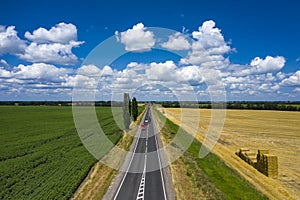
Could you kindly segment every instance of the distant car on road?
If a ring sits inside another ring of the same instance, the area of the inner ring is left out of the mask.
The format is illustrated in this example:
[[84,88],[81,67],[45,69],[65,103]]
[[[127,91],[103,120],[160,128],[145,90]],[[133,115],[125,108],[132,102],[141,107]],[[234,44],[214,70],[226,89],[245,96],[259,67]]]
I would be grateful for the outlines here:
[[145,130],[145,124],[141,124],[142,131],[143,130]]
[[145,119],[145,123],[148,123],[148,119]]

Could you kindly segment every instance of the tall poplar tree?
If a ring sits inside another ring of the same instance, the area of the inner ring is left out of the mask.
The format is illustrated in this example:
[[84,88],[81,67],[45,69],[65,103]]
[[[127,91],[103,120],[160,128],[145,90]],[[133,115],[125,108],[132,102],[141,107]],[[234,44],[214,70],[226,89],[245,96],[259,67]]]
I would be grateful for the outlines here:
[[135,97],[133,97],[132,102],[132,114],[134,121],[136,121],[138,116],[138,105],[137,101]]
[[128,93],[124,93],[123,108],[123,117],[125,129],[128,130],[131,122],[129,110],[129,99],[130,101],[129,95]]

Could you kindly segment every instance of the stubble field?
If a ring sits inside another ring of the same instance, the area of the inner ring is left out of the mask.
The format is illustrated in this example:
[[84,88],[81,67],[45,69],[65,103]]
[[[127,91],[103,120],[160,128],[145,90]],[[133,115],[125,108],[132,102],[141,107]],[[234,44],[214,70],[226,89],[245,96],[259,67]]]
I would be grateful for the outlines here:
[[[272,111],[247,110],[227,110],[225,122],[220,139],[212,151],[224,160],[230,166],[237,171],[243,176],[259,190],[266,194],[270,199],[297,199],[300,195],[300,170],[299,166],[300,160],[300,112]],[[278,178],[270,178],[263,175],[235,155],[235,153],[240,147],[245,147],[256,151],[259,149],[268,149],[270,153],[278,156],[279,168],[279,174]],[[199,129],[196,138],[202,142],[209,125],[211,118],[211,110],[207,109],[188,109],[188,120],[185,116],[185,125],[180,121],[182,112],[180,108],[159,108],[164,115],[177,124],[180,124],[187,131],[191,133],[197,131],[197,127],[195,124],[195,117],[200,113],[200,118]]]

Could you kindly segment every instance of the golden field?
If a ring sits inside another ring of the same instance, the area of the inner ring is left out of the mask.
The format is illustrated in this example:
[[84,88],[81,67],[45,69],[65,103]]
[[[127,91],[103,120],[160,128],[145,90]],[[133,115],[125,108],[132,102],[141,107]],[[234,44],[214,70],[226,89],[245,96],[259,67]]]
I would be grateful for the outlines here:
[[[300,170],[299,166],[300,162],[300,112],[275,111],[253,110],[227,110],[225,121],[221,136],[218,142],[212,151],[224,160],[225,163],[237,171],[258,189],[268,196],[271,199],[298,199],[300,195]],[[207,109],[196,109],[184,108],[185,110],[178,108],[158,108],[164,115],[190,133],[197,133],[196,138],[202,143],[208,129],[211,118],[211,110]],[[262,174],[235,155],[235,153],[240,147],[245,147],[256,151],[259,149],[268,149],[270,153],[278,156],[279,168],[279,173],[278,178],[269,178]],[[188,112],[188,116],[184,116],[184,124],[180,121],[182,111]],[[200,121],[198,127],[195,121],[200,111]]]

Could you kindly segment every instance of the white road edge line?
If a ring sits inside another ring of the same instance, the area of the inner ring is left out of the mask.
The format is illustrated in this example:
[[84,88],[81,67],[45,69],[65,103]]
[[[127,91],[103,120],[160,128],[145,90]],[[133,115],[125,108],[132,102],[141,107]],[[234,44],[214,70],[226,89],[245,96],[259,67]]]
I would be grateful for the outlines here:
[[[157,138],[156,134],[154,134],[156,142],[157,149],[156,153],[157,151],[159,162],[160,170],[162,182],[164,195],[164,199],[167,200],[166,196],[165,185],[164,179],[162,171],[161,161],[160,157],[159,148],[157,140],[156,136]],[[155,129],[154,130],[155,132],[153,133],[158,133],[157,130],[155,122],[155,120],[153,124]],[[152,109],[151,107],[151,112],[152,120],[154,120],[154,118],[152,113]]]
[[[138,142],[140,138],[141,133],[141,129],[139,125],[139,131],[138,129],[139,133],[139,136],[136,142],[134,150],[132,153],[131,159],[126,170],[126,171],[125,175],[124,175],[120,185],[115,195],[114,200],[116,200],[117,197],[123,184],[126,177],[128,173],[128,171],[130,167],[133,160],[133,158],[135,154],[136,149],[138,144]],[[142,120],[144,120],[145,114],[143,118]]]

